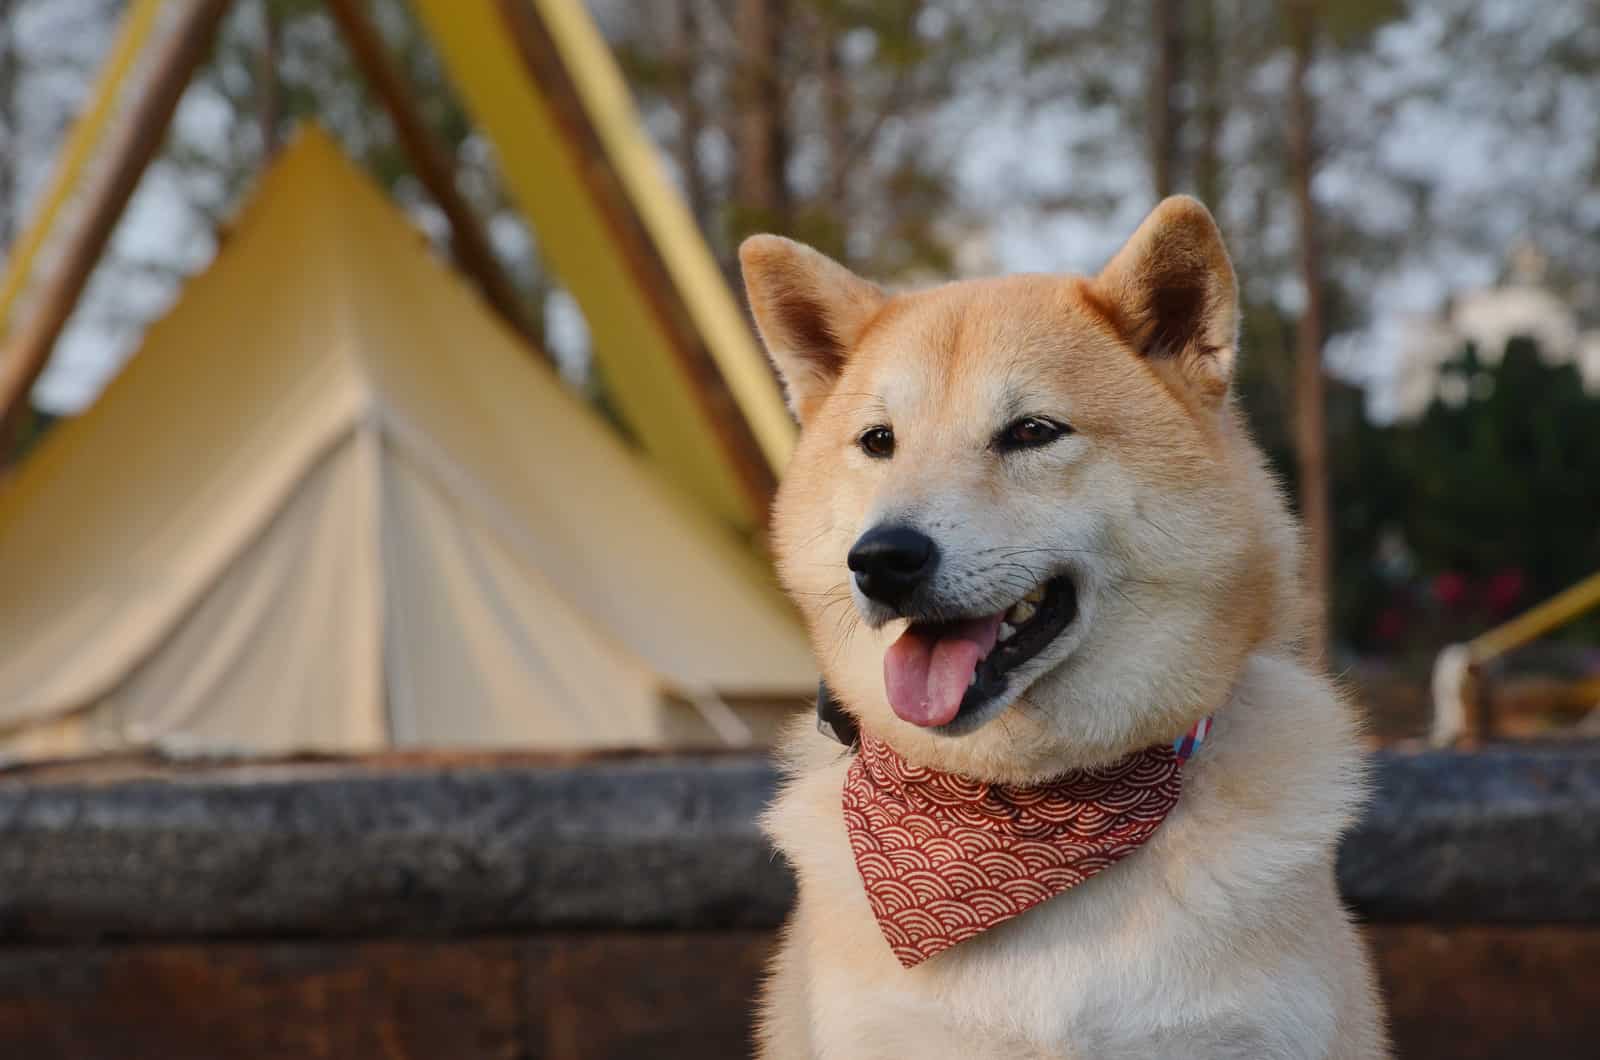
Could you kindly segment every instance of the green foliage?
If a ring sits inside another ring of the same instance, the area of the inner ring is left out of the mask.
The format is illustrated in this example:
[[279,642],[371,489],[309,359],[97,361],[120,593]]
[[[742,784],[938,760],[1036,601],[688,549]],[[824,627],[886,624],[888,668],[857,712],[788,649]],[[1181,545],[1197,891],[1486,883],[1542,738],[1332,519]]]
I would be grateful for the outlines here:
[[14,436],[0,438],[0,472],[19,464],[44,437],[57,420],[55,416],[30,404],[25,405],[17,419]]
[[1344,426],[1335,456],[1335,496],[1340,546],[1338,613],[1346,633],[1358,643],[1370,632],[1381,610],[1394,604],[1394,591],[1373,576],[1379,537],[1387,528],[1399,532],[1415,557],[1415,574],[1425,581],[1441,575],[1458,575],[1479,586],[1500,572],[1516,572],[1524,585],[1517,607],[1525,607],[1560,591],[1600,567],[1600,398],[1586,392],[1573,366],[1547,364],[1528,340],[1512,340],[1499,364],[1489,366],[1470,347],[1445,369],[1471,395],[1458,407],[1436,400],[1417,423],[1379,427],[1358,418]]
[[1386,24],[1399,20],[1407,14],[1407,0],[1322,0],[1315,4],[1318,23],[1337,47],[1356,48],[1365,46],[1376,31]]

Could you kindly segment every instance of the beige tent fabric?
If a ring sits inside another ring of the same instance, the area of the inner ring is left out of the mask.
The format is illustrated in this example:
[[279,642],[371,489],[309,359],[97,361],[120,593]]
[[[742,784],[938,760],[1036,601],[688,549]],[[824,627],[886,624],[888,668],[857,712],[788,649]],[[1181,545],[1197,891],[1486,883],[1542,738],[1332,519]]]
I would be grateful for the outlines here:
[[661,742],[654,704],[660,680],[643,663],[617,648],[560,598],[540,572],[514,560],[492,535],[464,517],[403,458],[388,462],[384,480],[385,523],[395,531],[385,541],[393,619],[388,629],[393,719],[401,743],[454,743],[462,732],[490,732],[534,743],[544,738],[579,746],[622,742],[648,746]]
[[52,755],[155,744],[199,751],[361,750],[390,745],[580,748],[714,743],[713,730],[667,703],[709,696],[803,697],[814,675],[802,633],[763,564],[674,491],[490,316],[471,291],[430,256],[422,239],[321,134],[307,133],[281,155],[211,269],[194,280],[91,411],[59,427],[0,495],[0,752]]

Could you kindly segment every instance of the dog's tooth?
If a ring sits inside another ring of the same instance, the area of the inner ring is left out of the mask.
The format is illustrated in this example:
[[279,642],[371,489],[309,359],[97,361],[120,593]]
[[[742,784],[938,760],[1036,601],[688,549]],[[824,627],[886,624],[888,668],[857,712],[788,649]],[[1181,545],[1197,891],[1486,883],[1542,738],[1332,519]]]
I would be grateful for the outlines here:
[[1004,621],[1000,624],[998,636],[998,641],[1003,642],[1009,639],[1016,632],[1015,627]]
[[1012,607],[1005,618],[1013,625],[1019,626],[1027,622],[1035,615],[1037,608],[1034,602],[1025,599]]
[[1036,587],[1024,597],[1025,600],[1036,604],[1042,602],[1046,593],[1045,586],[1041,585]]

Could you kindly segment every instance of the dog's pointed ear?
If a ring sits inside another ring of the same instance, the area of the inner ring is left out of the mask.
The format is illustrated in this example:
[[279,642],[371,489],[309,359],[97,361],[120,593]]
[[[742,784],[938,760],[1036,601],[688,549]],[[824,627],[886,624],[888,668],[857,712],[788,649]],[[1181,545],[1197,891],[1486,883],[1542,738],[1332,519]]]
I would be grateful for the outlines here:
[[1089,287],[1099,307],[1131,346],[1145,357],[1173,365],[1190,385],[1207,400],[1218,403],[1226,394],[1234,372],[1239,324],[1237,280],[1218,228],[1206,207],[1187,195],[1163,199]]
[[785,385],[790,407],[801,423],[833,388],[858,337],[888,298],[881,289],[810,247],[773,235],[754,235],[745,240],[738,250],[748,297],[759,333]]

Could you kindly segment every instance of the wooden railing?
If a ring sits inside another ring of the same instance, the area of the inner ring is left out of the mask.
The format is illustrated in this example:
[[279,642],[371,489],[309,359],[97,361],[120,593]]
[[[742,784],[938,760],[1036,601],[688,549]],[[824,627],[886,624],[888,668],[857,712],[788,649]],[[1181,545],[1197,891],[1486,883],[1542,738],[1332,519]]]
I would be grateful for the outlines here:
[[[1527,611],[1461,645],[1449,645],[1436,659],[1432,682],[1434,717],[1431,739],[1436,746],[1449,746],[1469,736],[1482,741],[1495,736],[1496,722],[1493,701],[1485,686],[1486,665],[1582,616],[1600,604],[1600,571],[1584,580]],[[1600,706],[1600,679],[1576,682],[1569,694],[1581,697],[1594,690],[1590,705]]]

